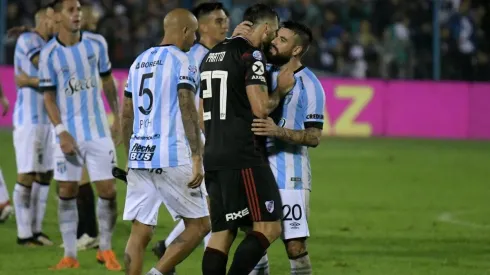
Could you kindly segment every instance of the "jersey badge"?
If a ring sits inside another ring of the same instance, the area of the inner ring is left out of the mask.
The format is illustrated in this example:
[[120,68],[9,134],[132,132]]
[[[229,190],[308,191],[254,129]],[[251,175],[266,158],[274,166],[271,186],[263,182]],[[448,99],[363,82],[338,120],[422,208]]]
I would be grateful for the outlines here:
[[255,59],[261,61],[262,59],[262,55],[260,51],[254,51],[252,55]]

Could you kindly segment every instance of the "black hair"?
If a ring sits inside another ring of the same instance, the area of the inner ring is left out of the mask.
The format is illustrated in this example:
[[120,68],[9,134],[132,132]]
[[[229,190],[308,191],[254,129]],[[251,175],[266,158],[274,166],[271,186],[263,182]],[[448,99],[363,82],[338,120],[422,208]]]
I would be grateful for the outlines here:
[[299,38],[299,42],[303,49],[301,54],[303,54],[307,51],[313,40],[312,32],[309,27],[301,23],[293,21],[286,21],[281,24],[281,28],[285,28],[290,30],[294,32]]
[[216,10],[223,10],[227,17],[229,15],[228,11],[224,8],[224,5],[220,2],[205,2],[207,3],[202,3],[192,9],[192,12],[199,21],[200,17],[208,15],[212,12]]
[[243,21],[249,21],[253,23],[254,24],[262,22],[260,21],[270,20],[270,19],[279,21],[279,17],[276,11],[269,6],[268,5],[259,3],[251,6],[245,10],[243,17]]

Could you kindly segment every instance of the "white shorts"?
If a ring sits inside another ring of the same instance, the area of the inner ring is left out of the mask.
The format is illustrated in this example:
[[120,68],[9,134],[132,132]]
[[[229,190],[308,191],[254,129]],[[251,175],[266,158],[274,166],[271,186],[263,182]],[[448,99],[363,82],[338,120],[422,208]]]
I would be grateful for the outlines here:
[[81,141],[77,143],[80,154],[79,163],[72,161],[75,157],[67,156],[63,153],[59,144],[55,144],[54,154],[55,162],[54,179],[58,181],[80,181],[82,176],[83,164],[85,164],[91,181],[94,182],[105,180],[113,179],[112,172],[112,168],[117,165],[117,159],[114,144],[110,136],[90,141]]
[[144,224],[154,226],[157,224],[158,212],[161,204],[164,203],[174,220],[182,218],[201,218],[209,215],[206,198],[202,192],[202,186],[195,189],[188,188],[187,184],[190,180],[192,176],[192,165],[182,165],[182,166],[145,170],[130,169],[127,176],[127,188],[123,219],[131,221],[136,220]]
[[51,125],[46,125],[42,124],[40,125],[28,125],[15,128],[13,132],[13,140],[16,154],[17,172],[18,174],[22,174],[34,172],[42,173],[50,171],[54,169],[53,152],[53,146]]
[[304,238],[310,236],[309,231],[308,225],[309,209],[309,196],[310,191],[305,189],[301,190],[293,190],[279,189],[283,205],[283,228],[282,239],[287,240],[297,238]]

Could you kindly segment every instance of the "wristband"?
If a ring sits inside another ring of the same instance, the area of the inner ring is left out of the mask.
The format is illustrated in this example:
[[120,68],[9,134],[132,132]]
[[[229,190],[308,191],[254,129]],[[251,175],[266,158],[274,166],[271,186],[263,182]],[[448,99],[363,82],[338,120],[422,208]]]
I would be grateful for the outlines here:
[[55,132],[57,136],[61,134],[63,132],[67,131],[64,125],[63,124],[59,124],[55,126]]

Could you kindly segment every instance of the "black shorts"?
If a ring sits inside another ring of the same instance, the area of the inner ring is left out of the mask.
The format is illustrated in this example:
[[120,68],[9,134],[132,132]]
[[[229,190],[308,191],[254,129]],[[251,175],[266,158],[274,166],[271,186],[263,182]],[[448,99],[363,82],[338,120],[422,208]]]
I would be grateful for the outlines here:
[[212,232],[217,232],[225,230],[235,230],[242,226],[250,226],[254,222],[279,221],[282,217],[282,203],[278,187],[270,167],[268,166],[260,166],[244,169],[228,170],[206,171],[205,176],[205,182],[210,201],[210,211],[212,228]]

